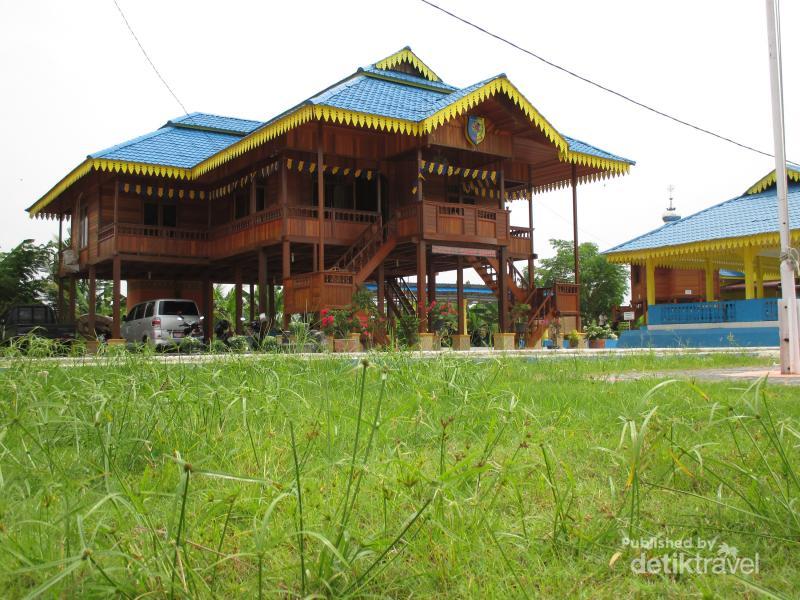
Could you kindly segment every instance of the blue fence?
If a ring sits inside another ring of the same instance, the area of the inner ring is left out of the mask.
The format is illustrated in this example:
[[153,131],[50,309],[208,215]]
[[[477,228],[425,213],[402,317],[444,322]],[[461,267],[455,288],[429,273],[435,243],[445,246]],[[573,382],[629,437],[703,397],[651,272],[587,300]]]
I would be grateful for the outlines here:
[[778,321],[777,298],[764,298],[760,299],[675,304],[661,304],[648,307],[648,325],[677,325],[682,324],[747,322],[768,321]]

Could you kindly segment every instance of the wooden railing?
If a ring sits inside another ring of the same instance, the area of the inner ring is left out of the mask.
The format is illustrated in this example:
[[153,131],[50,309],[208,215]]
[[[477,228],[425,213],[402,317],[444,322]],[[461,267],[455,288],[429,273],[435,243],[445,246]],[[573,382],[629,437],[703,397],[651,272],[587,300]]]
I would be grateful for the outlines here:
[[[270,240],[279,240],[283,234],[283,218],[286,217],[288,235],[318,237],[317,207],[294,206],[284,208],[274,207],[210,229],[192,229],[121,223],[106,225],[99,230],[96,243],[97,255],[101,258],[110,258],[115,252],[145,256],[178,256],[204,259],[231,256],[257,247]],[[380,225],[381,219],[378,212],[327,208],[325,212],[325,239],[349,242],[358,238],[371,223]]]
[[512,255],[530,255],[533,253],[532,246],[532,232],[531,228],[515,226],[509,226],[510,237],[509,250]]
[[[352,240],[362,234],[365,227],[371,224],[380,222],[380,213],[372,211],[363,211],[348,209],[326,208],[324,212],[324,237],[328,240]],[[287,234],[291,236],[313,238],[317,238],[319,234],[318,208],[307,206],[288,206],[286,212]]]
[[425,201],[423,207],[423,217],[422,224],[424,236],[433,237],[456,237],[460,239],[471,238],[477,238],[495,240],[499,243],[505,242],[509,237],[509,230],[508,226],[509,212],[504,209],[493,209],[473,205],[433,202]]
[[292,276],[284,280],[284,308],[289,313],[304,313],[317,312],[324,308],[343,308],[350,304],[355,288],[354,278],[356,274],[339,271],[326,271]]
[[246,230],[271,221],[280,220],[283,214],[282,207],[276,207],[268,210],[252,214],[248,216],[214,228],[211,231],[211,238],[216,239]]

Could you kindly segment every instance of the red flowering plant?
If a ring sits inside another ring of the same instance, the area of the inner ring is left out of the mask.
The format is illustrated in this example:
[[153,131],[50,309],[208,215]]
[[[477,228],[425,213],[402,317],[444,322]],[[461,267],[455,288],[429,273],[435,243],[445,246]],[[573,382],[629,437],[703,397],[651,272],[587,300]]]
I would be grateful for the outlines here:
[[352,309],[348,308],[333,311],[332,316],[333,320],[332,327],[334,336],[338,339],[346,338],[352,333],[362,333],[364,329],[361,322]]
[[427,313],[432,329],[438,332],[442,332],[446,329],[455,330],[457,323],[457,312],[451,303],[432,301],[427,307]]
[[326,336],[330,337],[334,335],[334,326],[335,318],[333,314],[327,308],[320,311],[320,329]]

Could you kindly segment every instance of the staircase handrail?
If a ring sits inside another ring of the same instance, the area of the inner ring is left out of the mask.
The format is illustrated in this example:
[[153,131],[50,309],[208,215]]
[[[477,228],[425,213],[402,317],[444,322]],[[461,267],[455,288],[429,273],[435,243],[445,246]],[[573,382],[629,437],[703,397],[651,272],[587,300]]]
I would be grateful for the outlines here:
[[384,223],[379,222],[368,226],[359,238],[342,254],[333,267],[334,270],[341,270],[354,272],[358,272],[360,268],[359,260],[365,252],[384,242],[389,231],[390,225],[393,221],[393,219]]

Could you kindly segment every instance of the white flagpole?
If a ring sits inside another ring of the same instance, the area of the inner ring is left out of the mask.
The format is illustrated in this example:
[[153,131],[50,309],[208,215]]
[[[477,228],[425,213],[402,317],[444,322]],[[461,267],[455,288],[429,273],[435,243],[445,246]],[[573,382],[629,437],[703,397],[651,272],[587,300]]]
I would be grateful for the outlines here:
[[791,252],[791,239],[788,208],[783,99],[779,12],[779,0],[766,0],[772,106],[772,114],[776,169],[776,179],[781,249],[781,262],[780,266],[782,297],[780,311],[786,311],[785,317],[780,320],[781,372],[785,374],[800,374],[800,339],[798,327],[798,312],[795,285],[795,262]]

